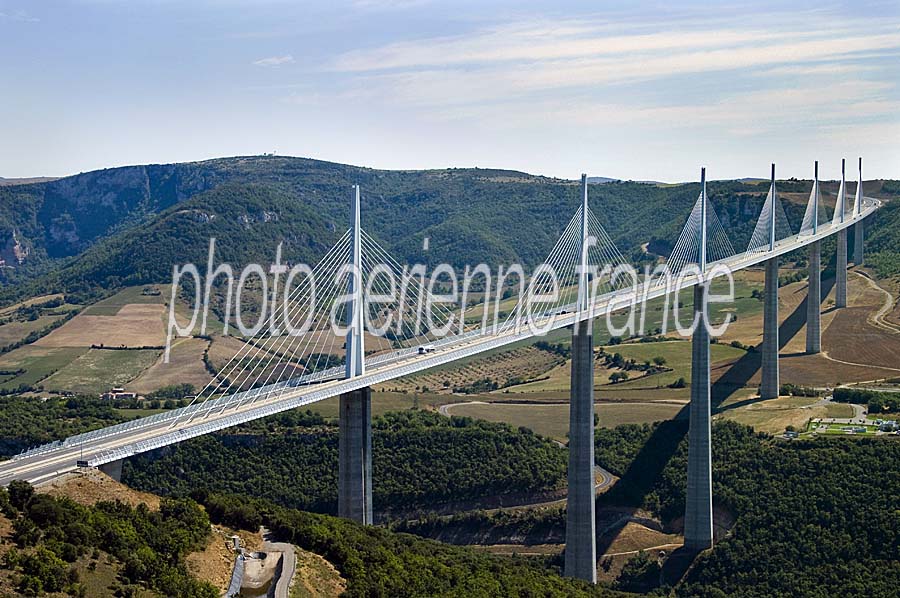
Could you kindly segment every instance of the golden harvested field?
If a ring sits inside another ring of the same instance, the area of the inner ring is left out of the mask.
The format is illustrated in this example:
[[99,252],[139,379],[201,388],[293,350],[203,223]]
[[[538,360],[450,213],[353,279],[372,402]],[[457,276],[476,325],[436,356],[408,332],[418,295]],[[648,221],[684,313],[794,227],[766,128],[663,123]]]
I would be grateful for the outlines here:
[[129,390],[145,394],[164,386],[186,383],[193,384],[198,390],[204,387],[211,378],[203,362],[203,353],[209,344],[206,340],[194,338],[182,338],[174,340],[171,349],[169,363],[164,363],[162,354],[155,363],[129,384]]
[[116,315],[123,306],[134,304],[148,304],[165,305],[167,297],[163,294],[164,290],[156,285],[149,285],[145,287],[139,286],[125,288],[111,296],[85,308],[83,314],[88,315],[105,315],[109,316]]
[[[755,430],[775,434],[782,433],[789,424],[798,428],[803,427],[810,418],[827,417],[829,412],[836,413],[826,405],[813,406],[820,402],[819,398],[796,397],[782,397],[777,399],[759,401],[729,409],[727,401],[723,412],[713,417],[728,419],[747,425],[752,426]],[[852,416],[852,409],[848,406],[842,405],[850,409]]]
[[46,336],[36,341],[34,345],[50,347],[89,347],[93,345],[137,347],[148,346],[163,346],[165,342],[165,306],[157,304],[130,304],[120,307],[115,315],[90,315],[80,314]]
[[[871,287],[852,271],[848,277],[848,309],[834,310],[834,292],[831,281],[823,281],[823,287],[831,290],[822,303],[823,354],[805,356],[807,282],[792,283],[779,290],[780,305],[781,377],[783,383],[819,387],[841,383],[873,380],[896,376],[900,371],[885,368],[900,368],[896,358],[900,351],[900,335],[890,333],[873,325],[868,319],[884,304],[884,295]],[[723,341],[739,340],[745,344],[756,345],[762,341],[762,315],[758,314],[741,318],[729,327]],[[736,361],[737,367],[731,372],[719,371],[720,375],[739,380],[754,389],[760,383],[759,354],[747,354],[744,358]]]
[[244,355],[254,355],[257,349],[236,337],[230,336],[214,336],[209,348],[208,357],[213,367],[218,371],[225,367],[239,351]]
[[[301,365],[295,362],[275,361],[276,356],[265,349],[261,343],[254,345],[232,336],[214,336],[209,349],[209,360],[218,373],[219,379],[226,377],[231,380],[234,389],[243,389],[258,381],[265,382],[275,382],[302,375],[304,371]],[[240,352],[239,358],[233,358]]]
[[676,547],[683,544],[683,537],[679,534],[668,534],[651,528],[634,521],[628,521],[624,526],[607,534],[604,553],[606,555],[626,553],[635,553],[640,550],[646,550],[653,547],[665,546]]
[[[345,339],[334,334],[332,330],[329,328],[324,330],[317,330],[293,337],[285,335],[275,336],[268,336],[253,340],[254,344],[264,348],[274,355],[283,356],[290,356],[294,358],[308,356],[312,353],[319,353],[343,356]],[[364,338],[367,356],[394,349],[386,339],[373,336],[367,333]]]
[[43,329],[65,316],[59,315],[44,315],[32,321],[15,321],[0,325],[0,347],[15,343],[23,339],[31,333]]
[[[865,286],[865,292],[861,293],[860,300],[846,309],[839,310],[823,334],[823,347],[833,359],[849,362],[880,366],[893,369],[894,374],[900,374],[900,334],[891,333],[870,324],[869,317],[883,302],[883,296]],[[880,377],[891,376],[891,370],[884,370]],[[854,287],[864,284],[857,279]]]

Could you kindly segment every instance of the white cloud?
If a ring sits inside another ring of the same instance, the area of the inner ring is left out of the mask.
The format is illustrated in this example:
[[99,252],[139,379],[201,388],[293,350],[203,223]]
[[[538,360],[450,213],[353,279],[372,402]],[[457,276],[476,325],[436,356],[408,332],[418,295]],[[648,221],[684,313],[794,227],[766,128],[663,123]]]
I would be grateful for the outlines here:
[[872,72],[877,70],[876,66],[860,64],[855,61],[855,56],[853,62],[842,63],[836,62],[815,63],[799,65],[791,65],[779,66],[757,71],[753,74],[758,77],[772,77],[776,76],[799,77],[850,75]]
[[253,65],[263,67],[278,67],[287,64],[292,64],[296,61],[293,56],[289,54],[281,56],[274,56],[260,59],[253,62]]
[[640,161],[647,155],[664,156],[670,165],[693,153],[706,152],[737,157],[758,153],[843,151],[844,146],[869,147],[866,131],[896,131],[900,123],[900,88],[896,79],[896,57],[900,52],[900,17],[846,19],[821,11],[766,16],[738,14],[711,19],[686,19],[671,23],[612,20],[588,16],[577,21],[524,21],[502,24],[460,35],[397,41],[370,48],[358,47],[338,55],[316,72],[329,83],[298,91],[283,101],[339,112],[364,109],[384,123],[400,117],[417,131],[441,132],[448,145],[461,138],[486,148],[470,158],[497,152],[510,159],[535,160],[521,149],[537,144],[557,148],[561,165],[579,155],[597,155],[622,161],[629,155]]
[[[826,55],[898,47],[899,24],[881,20],[842,21],[835,23],[827,20],[803,18],[798,14],[796,19],[774,26],[763,23],[749,28],[744,20],[734,23],[722,22],[691,27],[682,25],[674,27],[669,23],[647,23],[629,26],[597,19],[583,19],[575,21],[531,21],[515,22],[465,34],[390,43],[379,47],[353,50],[338,56],[333,65],[334,70],[352,72],[487,66],[508,63],[537,63],[568,60],[583,61],[615,58],[663,56],[704,51],[782,52],[781,62],[790,62],[793,52],[808,53],[824,50]],[[840,48],[848,40],[851,46]]]
[[30,15],[24,10],[19,9],[11,12],[0,12],[0,21],[27,22],[32,23],[41,21],[40,19]]
[[[334,95],[344,101],[364,95],[369,103],[415,109],[426,121],[478,123],[492,129],[534,128],[545,124],[631,127],[666,130],[695,126],[719,129],[742,138],[766,132],[839,125],[869,119],[893,122],[900,108],[896,83],[886,73],[883,58],[900,50],[900,22],[888,20],[831,21],[797,14],[774,27],[763,23],[750,30],[726,21],[716,23],[716,28],[648,31],[647,26],[627,28],[597,19],[554,23],[525,22],[513,23],[465,35],[393,43],[372,49],[351,51],[337,57],[329,69],[343,80],[343,89]],[[707,93],[686,94],[696,80],[706,81]]]
[[[335,68],[344,71],[363,71],[365,85],[379,81],[389,88],[393,97],[415,104],[443,105],[506,98],[517,94],[569,88],[589,88],[603,85],[652,80],[675,76],[719,72],[749,73],[755,69],[783,67],[790,70],[780,74],[804,74],[797,69],[823,69],[822,61],[840,62],[861,53],[891,52],[900,49],[900,29],[883,33],[832,35],[824,38],[804,39],[803,32],[792,32],[781,35],[732,32],[675,35],[665,34],[610,38],[598,41],[596,51],[578,53],[575,49],[512,45],[504,48],[494,47],[489,54],[473,49],[453,55],[438,48],[396,53],[396,44],[387,53],[376,50],[365,56],[354,52],[337,60]],[[443,67],[435,63],[439,55],[445,56]]]

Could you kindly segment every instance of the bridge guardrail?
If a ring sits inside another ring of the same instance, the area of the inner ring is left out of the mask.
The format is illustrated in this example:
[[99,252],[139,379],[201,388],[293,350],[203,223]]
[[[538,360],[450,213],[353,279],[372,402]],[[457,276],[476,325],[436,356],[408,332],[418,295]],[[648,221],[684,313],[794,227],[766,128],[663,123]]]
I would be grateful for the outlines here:
[[[318,390],[222,418],[162,434],[149,441],[142,441],[99,454],[94,459],[98,465],[194,437],[304,405],[367,385],[375,384],[443,364],[440,360],[433,357],[415,361],[390,371],[367,376],[367,382],[363,384],[350,381],[325,390]],[[204,418],[216,411],[224,412],[228,407],[255,403],[262,396],[269,398],[277,391],[303,386],[298,380],[311,384],[339,374],[344,368],[340,366],[285,381],[219,397],[187,407],[139,419],[67,438],[30,449],[13,457],[15,461],[81,445],[97,439],[109,437],[172,420],[176,422],[184,416],[190,424],[202,411],[207,413]],[[838,230],[845,229],[873,213],[882,203],[877,199],[863,198],[863,213],[850,215],[844,223],[828,223],[821,225],[815,235],[793,235],[776,243],[776,255],[797,249],[817,239],[826,238]],[[525,326],[525,331],[478,344],[474,350],[456,350],[455,360],[532,337]],[[764,261],[769,252],[762,253],[746,252],[725,260],[738,269]],[[459,335],[449,336],[432,343],[444,347],[456,344],[464,345],[470,339],[488,334],[482,329],[476,329]],[[627,289],[607,293],[595,300],[595,305],[599,304],[608,310],[622,299],[631,298],[633,291]],[[371,365],[382,365],[415,353],[417,348],[413,347],[372,358]],[[572,314],[557,327],[571,325],[577,318]],[[505,323],[496,332],[509,332],[515,323]],[[697,281],[688,279],[684,286],[693,286]],[[794,248],[801,240],[805,242]],[[603,311],[593,312],[598,316]]]

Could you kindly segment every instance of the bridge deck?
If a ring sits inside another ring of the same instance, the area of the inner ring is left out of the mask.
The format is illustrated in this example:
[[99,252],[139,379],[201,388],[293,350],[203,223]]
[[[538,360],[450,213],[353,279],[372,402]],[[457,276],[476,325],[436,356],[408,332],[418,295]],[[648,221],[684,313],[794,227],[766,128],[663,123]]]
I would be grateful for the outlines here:
[[[15,478],[37,483],[76,469],[78,460],[86,460],[90,466],[97,466],[312,403],[365,387],[385,382],[531,338],[535,334],[530,326],[511,326],[490,334],[482,333],[449,337],[435,344],[435,351],[422,355],[412,350],[399,351],[367,364],[366,374],[350,379],[334,379],[302,386],[282,383],[216,399],[215,409],[204,403],[92,432],[33,449],[0,465],[0,484],[5,485]],[[697,276],[687,276],[669,286],[657,285],[608,293],[596,298],[590,311],[535,318],[534,328],[539,329],[549,322],[551,330],[566,327],[590,317],[600,317],[638,302],[697,285]],[[710,265],[724,264],[734,271],[757,265],[771,258],[789,253],[850,227],[867,217],[881,206],[878,200],[865,198],[861,215],[846,218],[844,223],[819,225],[816,235],[794,235],[776,243],[774,251],[742,253]]]

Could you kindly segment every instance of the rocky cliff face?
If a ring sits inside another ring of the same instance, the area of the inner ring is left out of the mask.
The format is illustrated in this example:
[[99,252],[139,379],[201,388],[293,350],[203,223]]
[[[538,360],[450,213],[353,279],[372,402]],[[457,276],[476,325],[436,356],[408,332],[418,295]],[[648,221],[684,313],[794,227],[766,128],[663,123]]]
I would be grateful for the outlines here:
[[226,179],[213,169],[199,167],[193,164],[122,167],[86,173],[64,178],[27,184],[0,186],[0,260],[5,268],[20,266],[26,259],[30,259],[38,272],[42,263],[79,254],[101,239],[134,224],[178,202],[190,198],[219,184]]
[[[258,183],[288,186],[292,183],[313,181],[313,194],[318,192],[315,181],[351,170],[358,172],[363,170],[304,159],[251,156],[219,159],[196,163],[132,166],[93,171],[59,179],[0,186],[0,258],[7,269],[0,279],[7,278],[11,271],[7,268],[19,266],[27,259],[30,267],[18,269],[20,275],[39,275],[59,259],[78,255],[99,241],[131,226],[147,222],[149,218],[171,206],[228,183]],[[246,228],[257,222],[277,222],[278,213],[262,212],[245,216],[241,224]],[[198,211],[192,215],[198,223],[208,222],[214,215]]]
[[4,267],[8,268],[21,266],[25,261],[29,254],[29,250],[23,243],[17,232],[13,231],[0,248],[0,267]]

